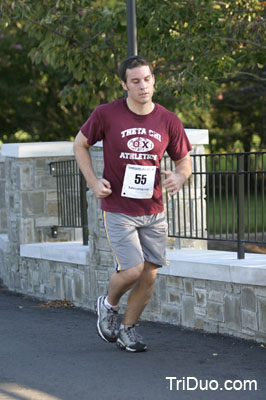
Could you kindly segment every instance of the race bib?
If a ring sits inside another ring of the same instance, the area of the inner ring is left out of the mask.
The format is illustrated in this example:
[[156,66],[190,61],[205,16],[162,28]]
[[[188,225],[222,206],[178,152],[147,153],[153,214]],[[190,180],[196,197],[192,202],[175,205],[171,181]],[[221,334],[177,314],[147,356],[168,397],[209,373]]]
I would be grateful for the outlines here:
[[126,197],[140,199],[147,199],[152,198],[153,194],[155,177],[156,166],[146,166],[127,164],[125,172],[122,190],[121,195],[122,197]]

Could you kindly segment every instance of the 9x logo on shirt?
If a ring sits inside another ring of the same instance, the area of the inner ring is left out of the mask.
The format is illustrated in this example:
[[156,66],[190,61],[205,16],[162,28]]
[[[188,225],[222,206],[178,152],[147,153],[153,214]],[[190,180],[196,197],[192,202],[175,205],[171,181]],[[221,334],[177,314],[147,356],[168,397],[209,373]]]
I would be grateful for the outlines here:
[[141,137],[137,137],[137,138],[130,139],[127,144],[128,148],[133,151],[138,152],[146,152],[150,151],[154,148],[154,144],[152,140],[145,138]]

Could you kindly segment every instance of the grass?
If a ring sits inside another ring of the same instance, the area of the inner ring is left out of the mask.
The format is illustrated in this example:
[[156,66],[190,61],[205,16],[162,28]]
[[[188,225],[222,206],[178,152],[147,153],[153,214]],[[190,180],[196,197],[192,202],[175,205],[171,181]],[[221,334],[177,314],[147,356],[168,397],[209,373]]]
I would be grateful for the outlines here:
[[[237,232],[237,200],[230,195],[226,202],[226,196],[222,195],[219,199],[217,196],[214,202],[211,197],[209,201],[209,208],[207,210],[209,229],[209,234],[214,234],[214,229],[216,234],[220,234],[220,225],[222,228],[222,233],[233,233]],[[245,233],[252,233],[266,231],[266,224],[265,213],[263,205],[263,195],[258,193],[257,198],[254,193],[250,195],[250,200],[246,195],[244,199],[244,221]]]

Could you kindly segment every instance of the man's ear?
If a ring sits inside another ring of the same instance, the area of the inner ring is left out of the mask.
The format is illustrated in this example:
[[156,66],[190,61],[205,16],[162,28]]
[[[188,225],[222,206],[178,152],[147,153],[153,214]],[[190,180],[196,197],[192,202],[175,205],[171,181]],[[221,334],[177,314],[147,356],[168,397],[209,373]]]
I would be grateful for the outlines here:
[[122,79],[121,83],[124,90],[127,91],[128,89],[126,84]]

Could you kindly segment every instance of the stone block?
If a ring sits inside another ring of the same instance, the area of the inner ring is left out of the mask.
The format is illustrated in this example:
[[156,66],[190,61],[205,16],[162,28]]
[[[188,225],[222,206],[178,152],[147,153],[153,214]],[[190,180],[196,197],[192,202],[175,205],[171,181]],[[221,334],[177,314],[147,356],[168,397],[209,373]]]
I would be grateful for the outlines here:
[[97,275],[97,280],[100,281],[109,281],[109,279],[108,270],[106,269],[99,269],[99,271],[98,269],[96,273]]
[[183,289],[183,285],[182,278],[176,276],[172,276],[168,275],[166,278],[166,282],[167,286],[173,287],[174,288]]
[[98,257],[96,259],[96,265],[99,265],[107,267],[113,267],[113,271],[115,271],[116,264],[114,261],[114,260],[113,256],[111,252],[105,252],[101,251],[101,252],[97,249],[94,255],[94,256]]
[[46,193],[46,200],[49,201],[57,201],[57,191],[55,190],[47,190]]
[[259,331],[264,332],[266,332],[266,299],[264,298],[258,297],[258,307],[259,325]]
[[3,233],[7,233],[8,229],[7,228],[7,215],[5,210],[0,210],[0,234]]
[[5,179],[5,164],[2,162],[0,162],[0,179],[6,180]]
[[110,244],[109,243],[107,238],[106,237],[104,237],[99,240],[98,241],[96,244],[97,249],[100,250],[111,252]]
[[42,260],[41,266],[39,271],[40,281],[43,282],[49,283],[50,278],[50,274],[51,268],[49,261],[45,260]]
[[209,291],[213,290],[223,292],[225,290],[225,286],[226,284],[222,282],[212,281],[208,281],[207,283],[207,287],[209,290]]
[[202,316],[206,316],[206,308],[199,307],[195,306],[194,309],[195,314],[198,315]]
[[225,295],[224,311],[225,321],[226,327],[233,330],[240,331],[241,331],[241,305],[240,298],[238,297],[233,296],[229,295]]
[[73,276],[74,284],[74,300],[77,301],[82,302],[82,298],[84,293],[84,278],[82,274],[78,273],[74,273],[74,278]]
[[15,243],[19,243],[19,224],[17,220],[8,219],[8,235],[10,242]]
[[0,206],[1,208],[5,207],[5,183],[4,181],[0,181]]
[[195,324],[195,320],[194,303],[194,298],[190,296],[185,296],[183,297],[182,308],[182,325],[184,326],[193,328]]
[[180,310],[178,307],[171,305],[166,305],[166,304],[162,306],[162,315],[161,317],[163,322],[172,323],[170,324],[179,325],[180,323],[180,319],[181,321],[180,314]]
[[49,171],[48,170],[49,166],[47,164],[47,160],[42,158],[37,158],[35,164],[37,170]]
[[242,310],[242,328],[247,329],[249,329],[253,331],[257,331],[258,329],[257,315],[256,312],[254,312],[247,310]]
[[32,190],[34,187],[34,173],[33,166],[30,164],[32,163],[29,163],[25,165],[21,165],[19,169],[19,188],[22,190]]
[[145,309],[141,315],[140,320],[143,321],[160,322],[162,322],[161,313],[159,314],[153,313],[155,312],[150,312]]
[[255,290],[255,295],[258,296],[262,297],[266,297],[266,287],[256,287]]
[[190,279],[184,279],[184,287],[186,295],[194,296],[193,295],[193,281]]
[[107,237],[105,229],[103,225],[99,225],[99,233],[100,237],[106,239]]
[[39,286],[39,272],[38,270],[34,270],[33,268],[32,273],[32,282],[34,286]]
[[[50,228],[53,226],[58,226],[58,218],[57,216],[53,216],[47,217],[49,216],[46,216],[42,217],[38,217],[34,218],[36,228],[44,227],[48,227]],[[51,230],[50,233],[51,235]]]
[[195,329],[197,329],[202,330],[204,327],[204,323],[206,322],[202,319],[197,317],[195,321],[195,327],[194,325]]
[[208,318],[215,321],[219,321],[223,322],[224,320],[224,318],[223,305],[215,303],[209,302],[207,308],[207,314]]
[[180,290],[173,288],[168,288],[168,303],[173,304],[181,304],[182,300],[182,292],[180,292]]
[[256,296],[253,287],[243,287],[242,290],[242,307],[248,310],[252,311],[256,311]]
[[207,291],[204,289],[195,289],[194,292],[195,298],[195,302],[196,306],[202,307],[206,307],[207,303]]
[[15,205],[14,195],[12,192],[9,196],[9,198],[8,205],[10,210],[12,211],[14,209]]
[[215,290],[211,290],[209,293],[208,299],[211,301],[221,303],[223,303],[223,298],[224,294],[221,292]]
[[35,238],[34,223],[33,219],[27,218],[28,219],[23,219],[20,223],[20,243],[23,244],[29,243],[33,243],[35,242]]
[[167,292],[168,294],[168,289],[166,286],[166,280],[165,276],[157,275],[156,284],[155,283],[155,288],[158,288],[158,292],[160,296],[161,302],[167,302],[167,297],[168,299]]
[[25,279],[24,278],[20,279],[20,281],[21,289],[23,293],[27,293],[28,287],[28,281]]
[[29,268],[27,272],[28,276],[28,288],[31,293],[33,290],[33,283],[32,276],[32,272]]
[[40,294],[45,294],[46,292],[46,288],[44,284],[40,284]]
[[[85,294],[86,292],[88,296],[93,299],[96,300],[97,294],[97,283],[96,272],[94,268],[93,267],[89,267],[87,273],[88,271],[88,279],[86,283],[85,281]],[[86,277],[86,274],[85,275]]]
[[206,282],[205,280],[197,279],[194,281],[194,287],[197,288],[205,288],[206,286]]
[[[73,291],[72,278],[68,276],[65,276],[65,296],[67,300],[72,301],[74,300]],[[56,292],[59,288],[60,277],[56,277],[56,284],[57,282],[56,288]],[[59,278],[58,282],[57,279],[57,278]],[[60,294],[57,291],[58,295]],[[60,295],[61,297],[61,292]],[[59,298],[61,298],[60,296]]]
[[241,292],[241,285],[233,283],[227,283],[226,282],[225,287],[226,292],[234,294],[240,294]]
[[35,187],[38,189],[56,189],[56,180],[53,176],[49,174],[41,175],[38,172],[35,176]]
[[161,301],[160,296],[157,290],[154,290],[152,295],[148,303],[148,304],[145,309],[146,310],[149,312],[149,315],[152,315],[153,313],[157,315],[160,314],[161,310]]
[[28,192],[30,193],[25,192],[27,193],[22,193],[22,216],[26,217],[29,216],[39,216],[45,213],[44,212],[45,197],[43,192]]
[[220,328],[218,327],[220,327],[219,323],[214,322],[210,321],[204,321],[204,325],[203,329],[208,332],[213,333],[217,333],[219,332],[220,334]]
[[49,201],[47,204],[47,212],[49,217],[54,216],[55,218],[58,214],[58,206],[57,202],[53,202]]
[[98,282],[97,289],[98,289],[96,298],[97,297],[101,295],[107,295],[108,291],[108,284],[105,282]]

